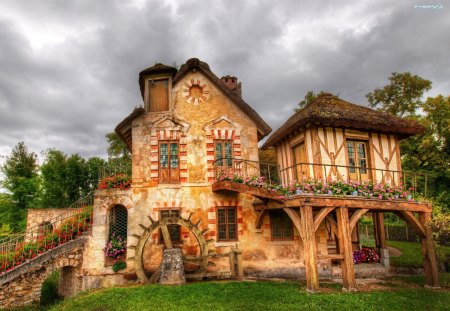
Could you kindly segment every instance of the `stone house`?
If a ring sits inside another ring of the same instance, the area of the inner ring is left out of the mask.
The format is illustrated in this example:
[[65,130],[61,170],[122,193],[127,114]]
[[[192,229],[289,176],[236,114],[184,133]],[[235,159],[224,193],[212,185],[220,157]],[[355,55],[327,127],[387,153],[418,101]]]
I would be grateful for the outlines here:
[[[144,106],[136,108],[114,129],[132,153],[131,187],[124,189],[104,189],[95,191],[93,206],[93,221],[91,232],[85,236],[82,260],[76,274],[79,286],[75,291],[135,282],[156,282],[159,277],[164,248],[181,248],[187,278],[247,276],[300,278],[306,277],[308,290],[315,291],[319,286],[319,278],[343,277],[344,289],[352,290],[356,288],[352,251],[360,247],[357,223],[362,214],[371,213],[375,219],[376,242],[382,256],[381,270],[388,271],[388,254],[384,239],[383,212],[395,212],[417,231],[422,238],[427,284],[437,286],[437,270],[429,229],[426,224],[431,214],[431,205],[426,202],[414,202],[403,200],[383,200],[353,196],[314,195],[295,191],[282,199],[277,191],[261,188],[261,182],[250,177],[264,175],[267,183],[278,182],[286,186],[306,180],[380,182],[399,187],[407,185],[408,176],[401,169],[399,140],[421,132],[423,128],[416,123],[352,104],[326,93],[296,113],[264,143],[263,148],[275,147],[278,164],[259,163],[258,144],[272,130],[257,113],[242,98],[241,83],[233,76],[217,77],[206,63],[194,58],[189,60],[178,69],[159,63],[140,72],[139,83]],[[115,273],[112,269],[113,262],[105,254],[105,246],[115,236],[126,240],[126,251],[118,258],[126,263],[126,268]],[[40,211],[28,216],[29,226],[47,221]]]

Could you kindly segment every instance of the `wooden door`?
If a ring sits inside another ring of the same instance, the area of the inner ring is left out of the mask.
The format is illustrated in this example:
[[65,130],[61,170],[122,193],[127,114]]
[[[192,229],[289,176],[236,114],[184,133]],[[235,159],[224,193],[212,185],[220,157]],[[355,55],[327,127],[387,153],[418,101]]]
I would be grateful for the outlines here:
[[348,168],[350,180],[364,181],[369,180],[369,174],[367,153],[367,144],[365,141],[361,141],[347,140],[347,149],[348,159],[349,163],[348,164],[349,168]]
[[159,160],[160,170],[160,183],[175,183],[179,182],[180,178],[179,167],[179,153],[178,142],[160,142],[159,147],[159,154],[160,162]]
[[309,178],[309,165],[304,163],[308,163],[308,159],[305,145],[303,142],[293,148],[295,167],[294,166],[294,171],[296,175],[296,180],[301,181],[305,178]]
[[156,112],[169,111],[168,83],[168,79],[164,80],[154,81],[149,82],[149,112]]

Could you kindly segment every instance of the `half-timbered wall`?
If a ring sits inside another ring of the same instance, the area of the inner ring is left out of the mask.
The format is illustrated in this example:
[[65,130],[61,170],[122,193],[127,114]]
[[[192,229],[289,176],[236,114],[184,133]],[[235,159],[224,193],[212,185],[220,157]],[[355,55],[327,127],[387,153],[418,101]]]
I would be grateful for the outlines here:
[[[347,147],[347,140],[365,142],[367,148],[366,152],[369,177],[368,178],[377,182],[398,183],[401,177],[398,172],[401,171],[399,144],[398,138],[394,135],[390,135],[370,132],[366,132],[349,129],[330,127],[310,127],[286,139],[276,146],[277,158],[281,171],[281,177],[284,185],[302,178],[312,178],[333,180],[337,179],[342,180],[349,180],[353,179],[347,167],[349,163]],[[306,152],[303,162],[311,163],[304,165],[297,165],[296,156],[294,150],[299,144],[304,144]]]

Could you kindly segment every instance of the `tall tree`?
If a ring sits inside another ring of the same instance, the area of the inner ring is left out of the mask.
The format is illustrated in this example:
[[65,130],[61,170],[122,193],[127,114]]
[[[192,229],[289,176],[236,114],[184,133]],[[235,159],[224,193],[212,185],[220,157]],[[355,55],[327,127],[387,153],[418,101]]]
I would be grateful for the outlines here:
[[69,204],[75,202],[81,198],[85,194],[87,180],[86,163],[85,159],[84,159],[77,154],[73,154],[67,158],[66,165],[66,173],[65,184],[66,192]]
[[14,229],[18,229],[19,223],[23,219],[24,211],[31,206],[39,189],[39,184],[37,156],[34,152],[30,152],[24,143],[25,142],[19,142],[13,149],[10,155],[7,157],[5,162],[1,169],[5,177],[2,182],[3,186],[11,192],[11,198],[16,208],[12,212],[11,219]]
[[46,152],[46,157],[41,167],[42,184],[43,188],[41,203],[42,207],[66,207],[69,202],[66,190],[67,168],[67,157],[63,152],[53,149],[51,149]]
[[88,193],[96,189],[98,184],[99,178],[99,173],[101,169],[107,165],[107,163],[104,159],[97,157],[90,157],[86,162],[86,188],[85,192]]
[[422,100],[421,99],[425,91],[431,90],[431,81],[422,78],[417,75],[413,75],[409,72],[399,73],[393,72],[389,78],[390,82],[391,83],[381,88],[376,89],[366,95],[371,107],[377,107],[381,110],[391,114],[400,116],[409,115],[414,115],[422,104]]

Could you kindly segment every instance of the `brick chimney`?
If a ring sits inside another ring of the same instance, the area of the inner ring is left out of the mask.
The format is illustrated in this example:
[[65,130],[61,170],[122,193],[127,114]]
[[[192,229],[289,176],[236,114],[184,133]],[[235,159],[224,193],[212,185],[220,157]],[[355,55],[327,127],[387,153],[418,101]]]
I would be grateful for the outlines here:
[[237,77],[228,75],[223,77],[222,76],[221,80],[233,93],[239,97],[242,97],[241,83],[239,82],[238,84],[238,80]]

